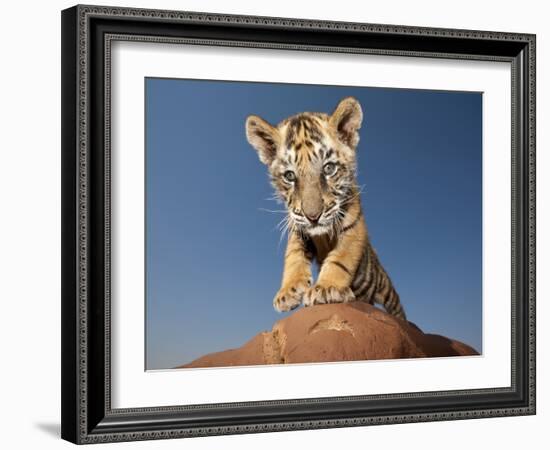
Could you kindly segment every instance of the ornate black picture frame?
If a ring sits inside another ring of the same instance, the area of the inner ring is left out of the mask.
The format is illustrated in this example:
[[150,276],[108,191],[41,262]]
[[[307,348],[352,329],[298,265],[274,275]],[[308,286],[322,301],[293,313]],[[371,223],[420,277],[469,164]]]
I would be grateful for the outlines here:
[[[291,430],[535,414],[535,35],[523,34],[243,16],[89,6],[76,6],[62,12],[62,437],[76,444]],[[511,386],[484,389],[250,402],[127,409],[111,408],[110,309],[110,181],[110,45],[115,40],[249,47],[255,48],[354,53],[510,62],[512,69],[512,174],[512,237],[512,299]]]

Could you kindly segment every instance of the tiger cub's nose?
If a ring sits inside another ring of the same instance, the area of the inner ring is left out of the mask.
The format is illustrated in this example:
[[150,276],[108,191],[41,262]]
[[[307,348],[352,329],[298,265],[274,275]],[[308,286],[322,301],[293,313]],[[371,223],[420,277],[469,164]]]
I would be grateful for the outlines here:
[[321,215],[321,211],[312,212],[308,212],[304,211],[304,213],[308,220],[313,224],[317,223]]

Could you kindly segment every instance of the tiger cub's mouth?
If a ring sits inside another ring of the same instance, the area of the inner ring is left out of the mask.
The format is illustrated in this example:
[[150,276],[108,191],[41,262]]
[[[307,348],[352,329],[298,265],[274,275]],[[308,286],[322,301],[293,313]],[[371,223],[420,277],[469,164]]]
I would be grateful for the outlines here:
[[328,234],[330,233],[332,229],[330,226],[319,224],[309,225],[305,230],[307,234],[314,236],[315,235],[321,235]]
[[297,215],[293,213],[289,213],[293,222],[298,229],[310,235],[315,235],[332,234],[338,227],[338,223],[339,213],[331,212],[327,216],[324,212],[318,220],[313,221],[301,215]]

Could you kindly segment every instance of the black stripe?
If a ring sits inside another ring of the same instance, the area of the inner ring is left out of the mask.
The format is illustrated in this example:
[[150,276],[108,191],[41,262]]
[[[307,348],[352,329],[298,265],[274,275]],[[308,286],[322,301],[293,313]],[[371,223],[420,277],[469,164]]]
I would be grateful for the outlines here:
[[381,288],[381,294],[385,296],[389,294],[391,291],[393,287],[387,275],[386,276],[386,281],[384,286],[382,290]]
[[388,308],[390,311],[390,312],[394,310],[396,302],[396,296],[392,294],[389,295],[383,298],[384,304],[384,306]]
[[360,219],[361,215],[361,211],[360,211],[357,216],[352,223],[344,227],[343,228],[341,232],[342,233],[344,233],[353,228],[357,225]]
[[371,281],[366,293],[367,298],[369,299],[373,298],[376,288],[376,278],[374,277],[372,277],[370,281]]
[[383,287],[384,287],[383,283],[385,283],[385,280],[386,278],[382,272],[380,272],[378,276],[377,285],[376,289],[377,289],[378,292],[381,292]]
[[326,191],[328,187],[327,181],[325,176],[322,173],[319,178],[320,178],[320,182],[321,188],[323,191]]
[[319,143],[323,142],[322,141],[322,137],[321,133],[317,131],[312,129],[309,134],[309,139],[314,142]]
[[362,284],[366,277],[367,260],[366,255],[366,249],[364,249],[361,258],[360,262],[355,273],[353,282],[352,283],[352,289],[356,289]]
[[374,280],[372,274],[372,269],[369,257],[368,256],[368,247],[365,248],[365,253],[364,257],[365,265],[363,272],[364,277],[361,283],[361,286],[357,289],[356,294],[359,297],[365,294],[368,289]]
[[373,278],[373,270],[372,253],[370,249],[370,245],[367,245],[365,249],[365,255],[364,257],[366,262],[365,267],[365,279],[368,280],[372,280]]
[[287,147],[291,147],[293,144],[296,137],[295,132],[291,124],[288,128],[287,135],[285,141],[286,148]]
[[360,275],[356,276],[355,280],[353,281],[351,286],[353,290],[358,290],[365,280],[365,275],[363,271]]
[[364,272],[361,273],[361,274],[354,279],[351,285],[351,286],[354,291],[358,289],[361,285],[365,279],[364,274]]
[[344,271],[349,275],[351,276],[352,274],[350,270],[344,265],[341,263],[337,261],[330,261],[328,262],[335,265]]
[[365,279],[363,283],[361,286],[354,290],[354,295],[358,298],[360,298],[366,291],[368,287],[368,281],[366,280]]
[[397,317],[402,317],[400,318],[406,319],[406,315],[404,310],[401,304],[399,304],[397,309],[396,310],[394,315]]

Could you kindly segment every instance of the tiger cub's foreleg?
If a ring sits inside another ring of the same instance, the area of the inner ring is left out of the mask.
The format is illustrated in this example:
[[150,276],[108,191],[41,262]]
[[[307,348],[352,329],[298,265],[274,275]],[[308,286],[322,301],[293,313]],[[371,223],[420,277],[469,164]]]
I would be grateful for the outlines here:
[[290,232],[288,242],[285,254],[285,259],[282,283],[280,288],[273,301],[274,308],[280,312],[288,311],[297,307],[301,304],[305,292],[311,285],[312,274],[311,273],[311,262],[312,256],[308,251],[302,238],[296,232]]
[[328,253],[321,263],[318,279],[316,284],[305,292],[304,305],[308,306],[316,304],[351,302],[355,300],[351,285],[357,268],[362,256],[367,234],[360,206],[357,204],[350,207],[342,228],[334,246]]

